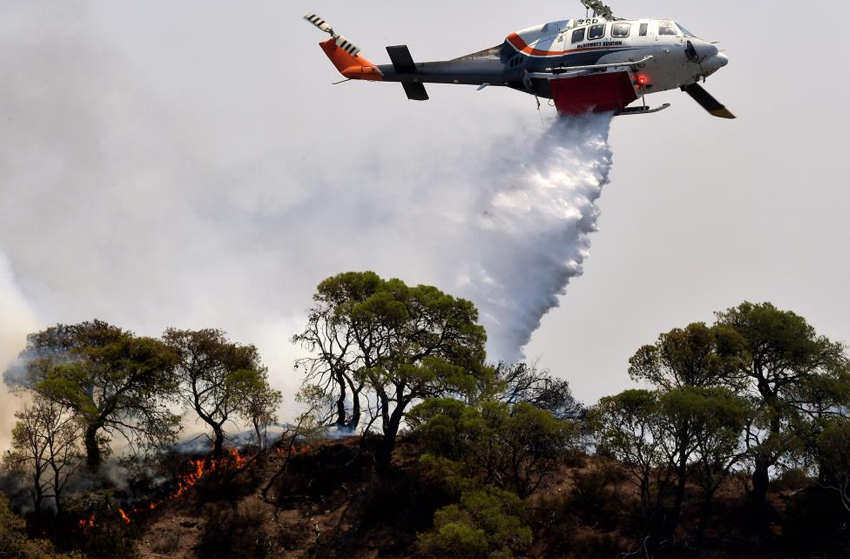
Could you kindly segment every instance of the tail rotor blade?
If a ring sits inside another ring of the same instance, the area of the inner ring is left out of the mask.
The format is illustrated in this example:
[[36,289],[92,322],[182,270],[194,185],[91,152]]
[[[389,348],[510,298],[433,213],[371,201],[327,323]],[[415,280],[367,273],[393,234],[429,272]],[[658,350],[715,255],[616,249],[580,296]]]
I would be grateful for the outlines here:
[[358,46],[354,45],[351,41],[337,33],[323,18],[313,13],[309,13],[303,17],[307,21],[322,31],[331,35],[338,46],[347,52],[350,56],[356,56],[361,50]]
[[356,56],[361,50],[361,49],[352,43],[346,38],[340,35],[335,37],[335,41],[337,45],[347,52],[352,56]]
[[689,94],[694,100],[715,117],[730,119],[737,118],[729,110],[697,83],[688,86],[682,87],[682,90]]
[[322,31],[330,34],[334,35],[333,29],[324,19],[317,15],[313,13],[309,13],[303,18]]

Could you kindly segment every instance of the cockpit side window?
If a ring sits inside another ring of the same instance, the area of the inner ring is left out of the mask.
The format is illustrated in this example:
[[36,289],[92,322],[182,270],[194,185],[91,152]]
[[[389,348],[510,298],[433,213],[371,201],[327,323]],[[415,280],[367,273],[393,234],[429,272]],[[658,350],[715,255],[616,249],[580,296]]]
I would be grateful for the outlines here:
[[603,38],[605,35],[605,27],[604,23],[599,25],[595,25],[591,26],[588,36],[588,40],[593,40]]
[[659,21],[659,36],[674,36],[678,34],[677,30],[673,23],[669,21]]
[[639,35],[642,37],[647,36],[648,32],[648,23],[642,23],[640,24]]
[[613,38],[625,38],[629,37],[631,28],[631,24],[627,23],[613,23],[611,34]]
[[584,41],[585,37],[586,27],[574,30],[572,34],[572,43],[578,43]]

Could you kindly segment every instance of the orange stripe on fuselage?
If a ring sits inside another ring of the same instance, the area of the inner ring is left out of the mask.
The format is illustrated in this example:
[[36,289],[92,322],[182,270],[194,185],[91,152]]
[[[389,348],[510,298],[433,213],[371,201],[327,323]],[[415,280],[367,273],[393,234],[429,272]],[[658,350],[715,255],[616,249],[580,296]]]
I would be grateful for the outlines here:
[[604,46],[560,51],[549,51],[536,49],[527,44],[517,33],[511,33],[507,39],[514,48],[523,53],[531,56],[552,57],[581,52],[588,52],[598,50],[620,49],[629,48],[625,46],[619,47],[608,47]]

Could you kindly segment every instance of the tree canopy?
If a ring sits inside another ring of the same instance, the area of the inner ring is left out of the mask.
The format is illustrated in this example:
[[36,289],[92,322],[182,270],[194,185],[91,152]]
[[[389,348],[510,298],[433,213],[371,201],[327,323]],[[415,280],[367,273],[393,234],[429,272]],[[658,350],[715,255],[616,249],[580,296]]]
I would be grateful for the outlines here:
[[[293,339],[317,354],[302,361],[311,380],[319,384],[325,394],[333,393],[338,409],[336,424],[354,427],[360,422],[360,394],[366,390],[370,404],[370,425],[379,419],[383,440],[379,463],[385,468],[389,466],[397,435],[409,406],[419,400],[474,391],[478,380],[489,371],[484,367],[486,334],[478,323],[478,312],[471,302],[453,297],[432,286],[409,287],[399,279],[383,280],[373,272],[355,273],[351,272],[329,278],[320,284],[314,297],[317,304],[309,313],[310,317],[306,330]],[[349,415],[345,409],[346,395],[351,395],[353,406]]]
[[174,375],[175,356],[163,343],[151,338],[141,337],[99,320],[72,325],[60,325],[29,335],[27,344],[15,367],[6,372],[5,379],[9,385],[27,387],[75,411],[85,425],[84,439],[88,465],[93,468],[100,466],[103,451],[111,438],[119,434],[134,448],[157,447],[171,444],[175,439],[179,418],[171,413],[168,403],[177,384]]
[[223,331],[214,329],[190,330],[168,329],[163,338],[177,357],[176,368],[179,394],[185,405],[194,412],[213,432],[213,457],[222,458],[226,434],[225,425],[237,418],[253,423],[259,438],[262,424],[271,420],[280,401],[280,394],[269,387],[267,377],[267,368],[263,365],[258,350],[252,345],[242,345],[231,342]]

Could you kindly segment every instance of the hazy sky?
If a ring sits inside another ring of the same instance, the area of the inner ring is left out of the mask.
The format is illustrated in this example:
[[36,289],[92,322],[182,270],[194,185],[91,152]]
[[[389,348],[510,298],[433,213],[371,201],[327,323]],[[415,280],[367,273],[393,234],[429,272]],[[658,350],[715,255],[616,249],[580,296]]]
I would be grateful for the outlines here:
[[[377,63],[386,62],[385,45],[406,43],[417,60],[451,58],[501,43],[509,32],[539,23],[584,15],[579,2],[395,2],[150,0],[143,2],[5,0],[0,6],[0,333],[0,360],[10,360],[31,328],[98,317],[143,334],[158,335],[167,327],[222,327],[236,340],[258,344],[277,384],[290,395],[298,384],[289,337],[300,327],[316,283],[337,272],[369,269],[413,283],[443,283],[447,256],[463,255],[446,227],[467,191],[455,188],[488,162],[499,162],[506,142],[535,137],[544,128],[532,97],[500,88],[429,86],[429,103],[407,102],[400,85],[356,83],[330,86],[339,76],[316,44],[325,37],[300,18],[316,10]],[[712,313],[747,300],[770,301],[804,315],[824,335],[850,342],[848,189],[844,162],[849,115],[843,106],[850,79],[835,63],[846,53],[845,38],[808,15],[850,16],[846,3],[613,1],[614,13],[634,17],[672,17],[705,39],[720,41],[731,60],[705,87],[740,117],[734,121],[714,119],[681,92],[651,95],[652,103],[672,102],[672,108],[655,116],[616,118],[612,126],[613,171],[601,198],[600,231],[593,234],[583,276],[573,281],[559,308],[548,314],[525,352],[570,382],[577,396],[588,403],[628,386],[627,361],[636,349],[670,328],[712,319]]]

